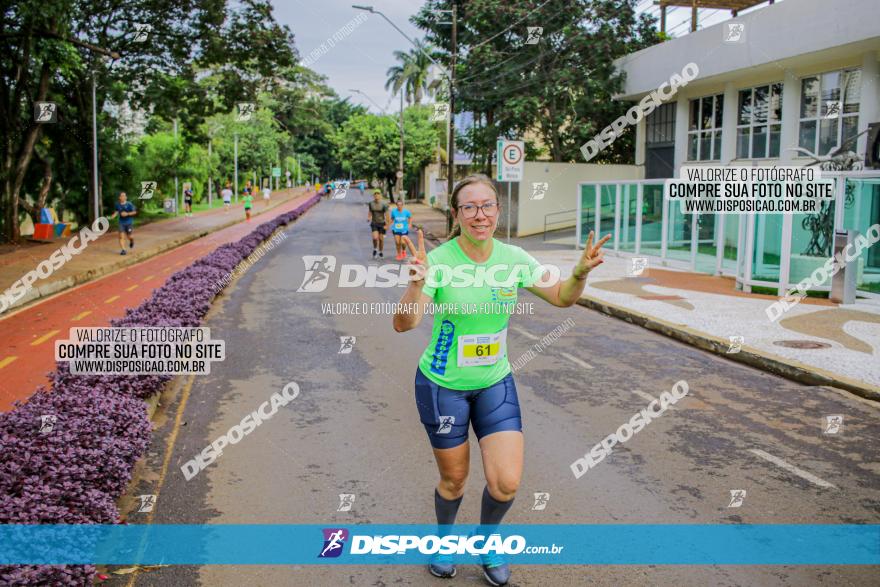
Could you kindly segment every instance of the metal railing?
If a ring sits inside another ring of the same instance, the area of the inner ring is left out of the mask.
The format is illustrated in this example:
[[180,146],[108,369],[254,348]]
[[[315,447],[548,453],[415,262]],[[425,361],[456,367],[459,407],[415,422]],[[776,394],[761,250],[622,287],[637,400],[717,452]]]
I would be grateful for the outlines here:
[[549,213],[544,216],[544,227],[542,241],[546,242],[546,236],[548,229],[548,218],[552,216],[567,214],[574,216],[570,219],[566,219],[549,222],[549,224],[576,224],[576,217],[577,209],[573,209],[557,212]]
[[[578,220],[576,236],[577,247],[582,247],[587,233],[592,230],[598,232],[604,223],[606,234],[613,225],[614,240],[607,247],[622,251],[621,240],[634,229],[634,242],[627,240],[626,254],[658,256],[663,262],[681,263],[694,272],[734,276],[738,285],[747,293],[754,286],[770,288],[783,292],[827,261],[831,254],[806,254],[808,244],[820,234],[838,230],[857,230],[864,233],[868,227],[880,221],[875,203],[880,195],[880,169],[841,172],[823,171],[822,178],[834,180],[834,207],[826,227],[804,225],[804,214],[765,214],[757,213],[684,215],[679,208],[657,194],[664,180],[631,180],[580,182],[577,187]],[[857,275],[859,295],[874,298],[880,281],[880,268],[875,258],[866,256],[858,262],[864,265]],[[830,290],[830,279],[812,288],[817,291]],[[645,204],[649,197],[652,206],[647,216]],[[634,196],[636,204],[634,210],[628,203]],[[703,222],[713,223],[700,229]]]

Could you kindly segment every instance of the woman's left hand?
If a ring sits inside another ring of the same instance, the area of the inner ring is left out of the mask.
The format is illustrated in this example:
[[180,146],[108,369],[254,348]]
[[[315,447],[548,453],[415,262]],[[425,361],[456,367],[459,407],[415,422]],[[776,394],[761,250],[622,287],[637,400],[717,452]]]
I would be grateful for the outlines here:
[[577,279],[584,279],[590,271],[605,261],[603,259],[604,253],[601,247],[611,238],[611,234],[606,235],[595,245],[592,244],[594,232],[590,231],[584,251],[579,261],[573,270],[572,275]]

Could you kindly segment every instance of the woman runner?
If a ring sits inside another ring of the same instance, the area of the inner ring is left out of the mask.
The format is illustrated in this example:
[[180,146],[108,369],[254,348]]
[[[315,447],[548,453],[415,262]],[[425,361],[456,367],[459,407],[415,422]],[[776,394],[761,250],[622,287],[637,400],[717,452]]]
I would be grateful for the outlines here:
[[[582,293],[588,273],[603,262],[602,246],[610,235],[593,245],[593,231],[589,235],[584,252],[568,280],[560,281],[521,248],[493,239],[500,208],[497,190],[491,179],[484,175],[470,175],[457,184],[449,201],[456,224],[448,241],[426,254],[423,232],[419,229],[417,249],[408,237],[404,237],[417,269],[399,303],[404,309],[418,303],[420,311],[395,313],[393,323],[396,332],[405,332],[419,326],[427,303],[453,305],[449,312],[435,313],[430,344],[423,352],[415,376],[415,397],[420,418],[431,443],[441,478],[433,494],[438,525],[454,525],[469,470],[468,430],[472,426],[479,442],[487,484],[482,493],[480,522],[484,535],[500,522],[511,506],[521,479],[523,462],[523,439],[520,409],[506,350],[506,333],[511,311],[464,311],[468,306],[515,307],[518,287],[522,287],[556,307],[571,307]],[[506,585],[510,576],[509,566],[496,552],[480,556],[485,579],[493,586]],[[445,271],[458,274],[462,266],[483,267],[489,277],[482,282],[472,279],[447,282]],[[428,568],[433,575],[448,578],[457,574],[449,556],[436,555]],[[439,268],[439,277],[432,277],[432,266]]]

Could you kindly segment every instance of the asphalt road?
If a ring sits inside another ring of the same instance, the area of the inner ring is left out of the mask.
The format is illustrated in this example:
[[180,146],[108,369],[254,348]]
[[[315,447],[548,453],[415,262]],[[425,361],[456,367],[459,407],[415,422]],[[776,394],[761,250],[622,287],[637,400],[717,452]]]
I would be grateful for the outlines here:
[[[876,405],[828,388],[803,386],[706,353],[583,307],[554,308],[521,290],[520,302],[534,302],[534,316],[514,316],[508,340],[512,360],[570,317],[575,325],[516,373],[526,441],[525,470],[518,497],[505,521],[512,523],[880,523],[880,411]],[[331,316],[322,313],[321,303],[398,301],[401,288],[330,288],[318,293],[296,293],[304,277],[303,255],[335,255],[338,263],[372,263],[364,200],[350,194],[346,199],[324,201],[287,229],[289,237],[225,291],[207,319],[213,337],[226,340],[227,361],[213,365],[211,375],[182,382],[161,407],[154,445],[134,494],[158,494],[154,514],[130,513],[129,523],[260,523],[273,524],[432,523],[436,465],[416,411],[412,384],[418,357],[429,340],[429,319],[412,333],[394,333],[390,316]],[[876,585],[877,567],[755,566],[644,566],[516,566],[511,585]],[[481,585],[483,580],[477,566],[462,566],[452,582],[432,578],[422,566],[244,566],[166,567],[112,578],[110,584],[158,585]],[[569,464],[682,378],[689,384],[690,394],[578,480]],[[179,467],[292,380],[300,386],[300,396],[188,482]],[[478,447],[472,437],[471,473],[458,522],[477,522],[483,481]],[[845,425],[841,434],[823,434],[822,421],[827,414],[843,414]],[[357,495],[350,512],[337,512],[341,492]],[[545,511],[532,510],[535,492],[550,493]],[[357,337],[352,353],[339,354],[341,335]],[[741,507],[729,507],[731,490],[747,490]]]

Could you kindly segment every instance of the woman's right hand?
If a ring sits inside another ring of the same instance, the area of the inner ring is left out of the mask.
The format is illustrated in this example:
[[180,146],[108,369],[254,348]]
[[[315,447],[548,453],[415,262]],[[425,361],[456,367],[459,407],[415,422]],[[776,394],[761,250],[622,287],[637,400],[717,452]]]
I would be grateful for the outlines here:
[[409,267],[409,276],[410,282],[420,286],[424,284],[428,269],[428,262],[425,248],[423,231],[420,227],[418,230],[418,247],[416,248],[411,240],[408,236],[404,235],[405,243],[412,256]]

